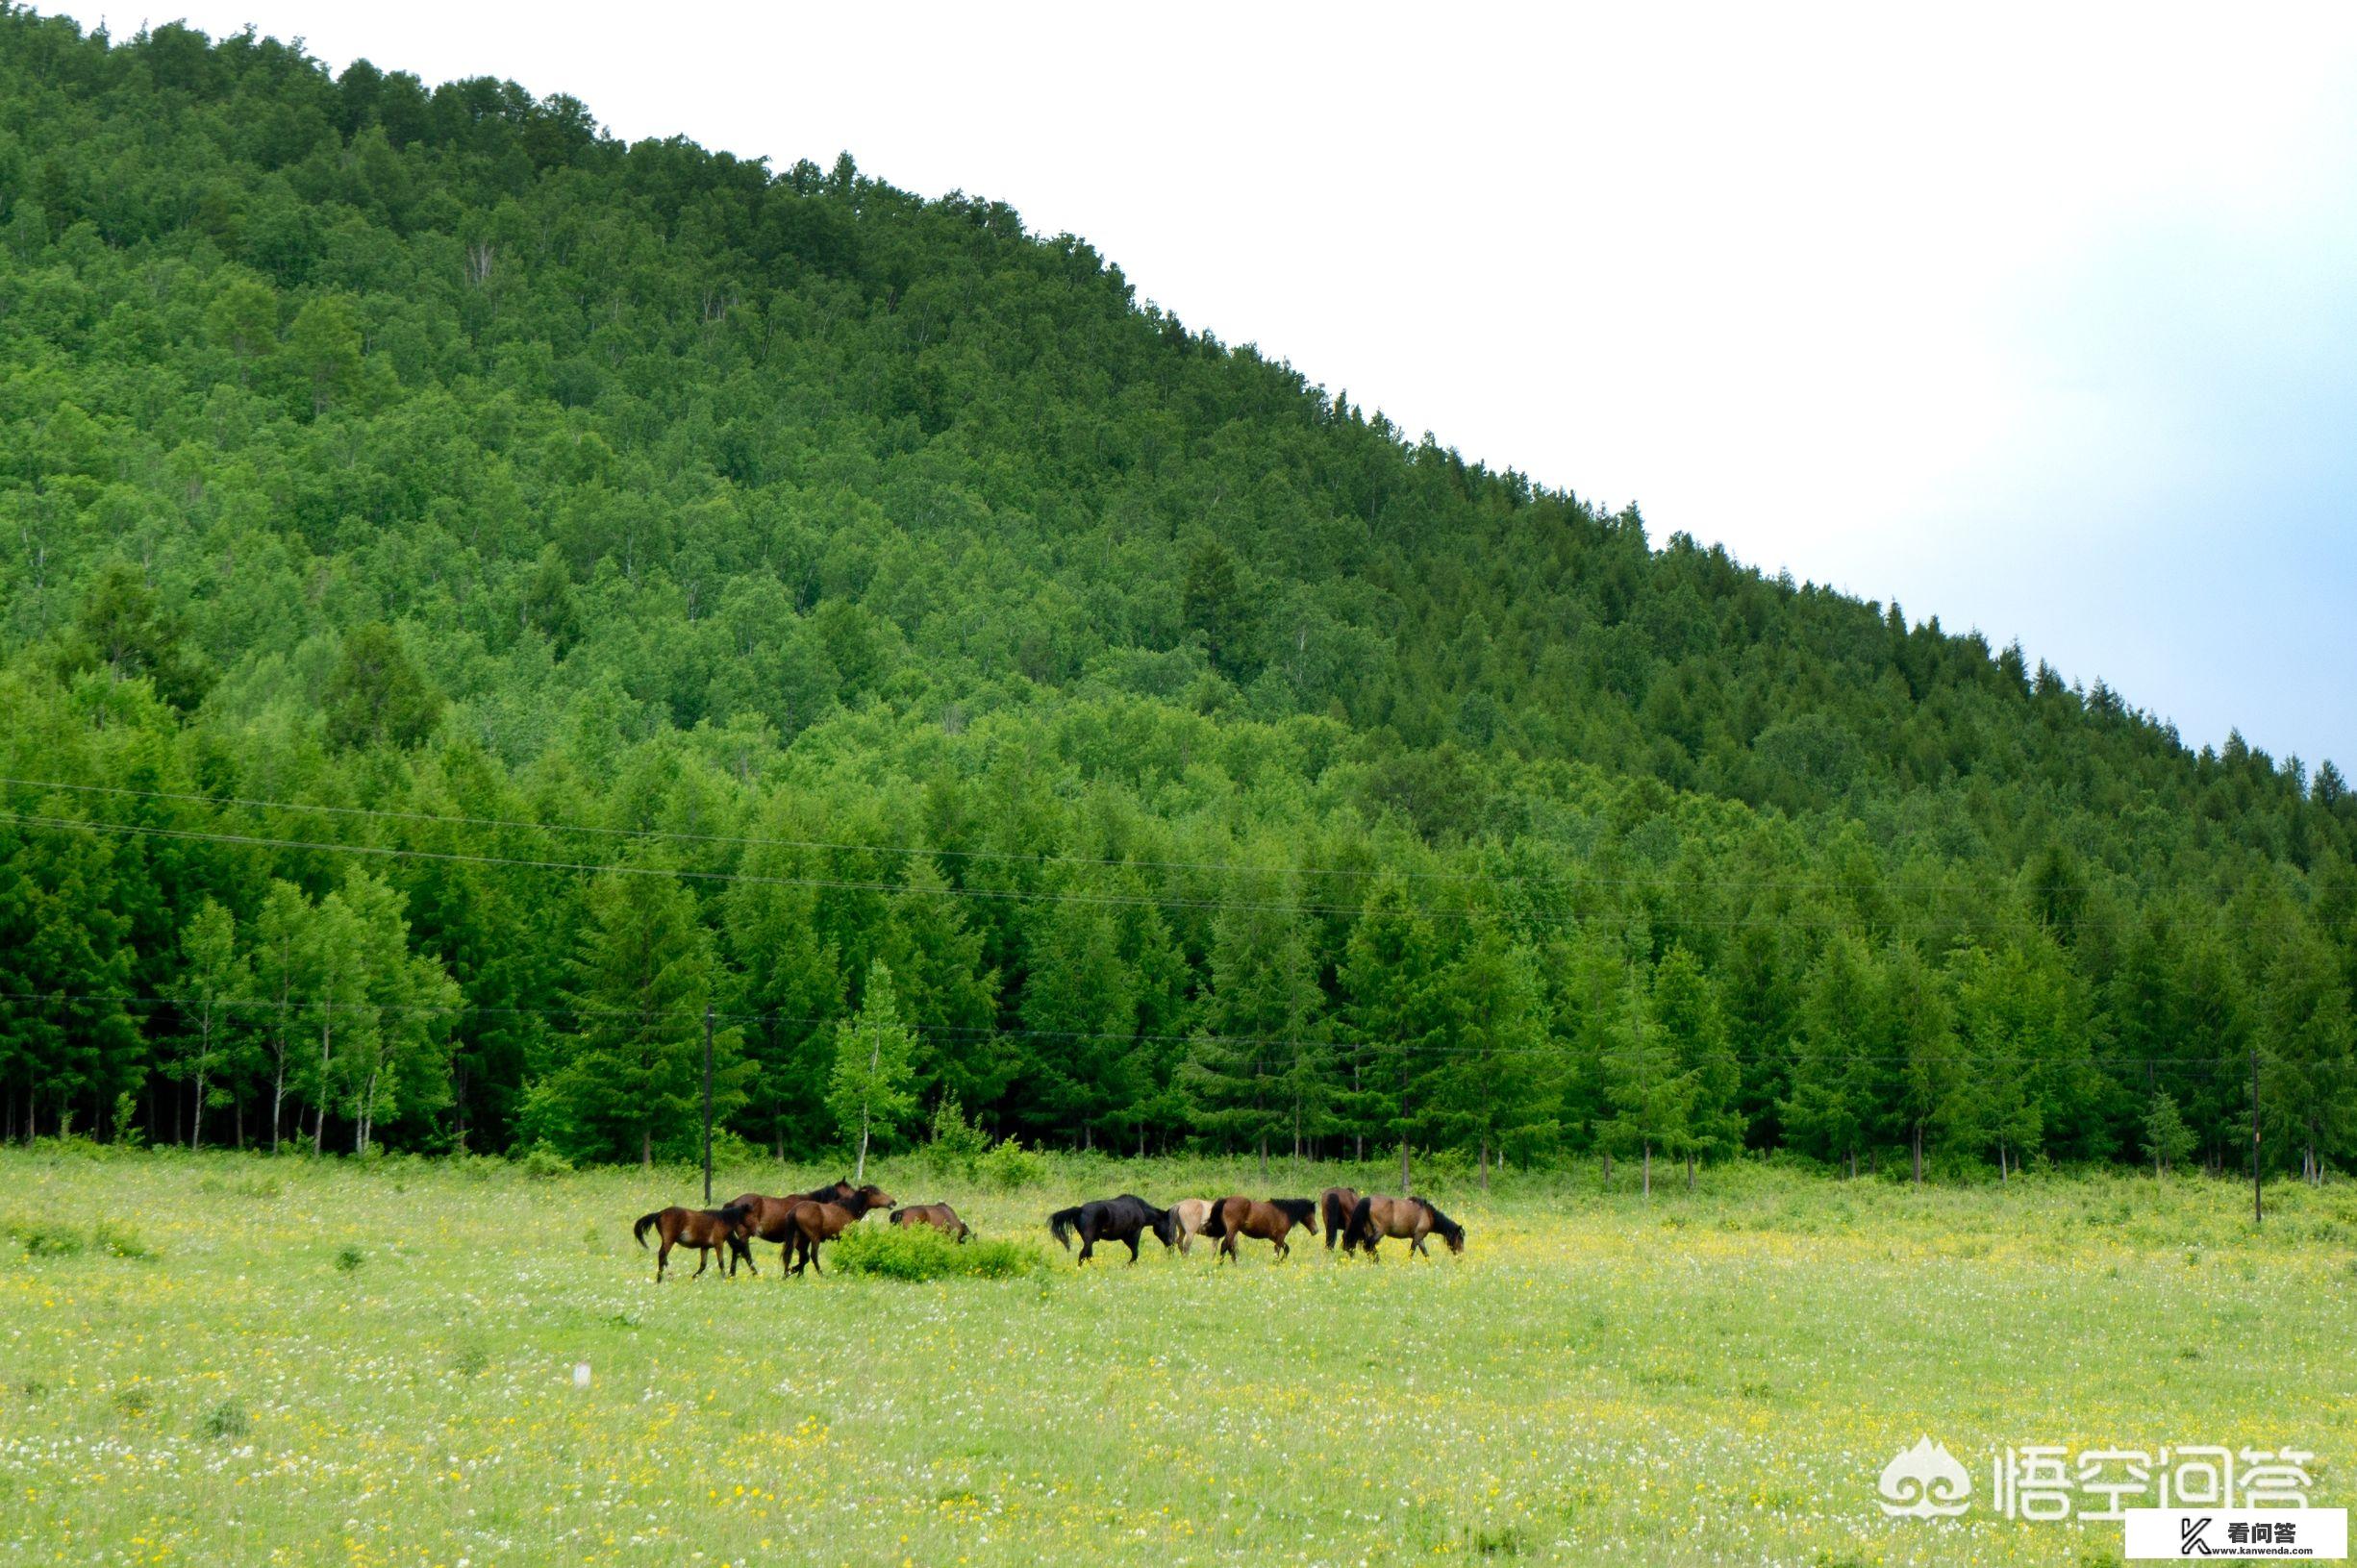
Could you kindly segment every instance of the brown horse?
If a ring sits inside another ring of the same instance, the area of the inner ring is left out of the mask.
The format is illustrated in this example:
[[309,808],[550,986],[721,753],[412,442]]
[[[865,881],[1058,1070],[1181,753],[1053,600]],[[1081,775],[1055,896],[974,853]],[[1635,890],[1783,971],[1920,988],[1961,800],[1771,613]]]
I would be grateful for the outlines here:
[[845,1203],[804,1200],[792,1208],[788,1221],[794,1233],[787,1244],[796,1258],[790,1272],[799,1276],[807,1266],[824,1274],[816,1262],[819,1243],[835,1238],[871,1210],[892,1207],[893,1200],[872,1183],[858,1188]]
[[1211,1201],[1200,1199],[1185,1199],[1171,1206],[1167,1212],[1169,1216],[1168,1226],[1183,1255],[1191,1255],[1192,1238],[1203,1232],[1214,1206]]
[[712,1251],[722,1251],[725,1273],[733,1274],[736,1259],[731,1249],[740,1249],[750,1222],[746,1209],[733,1204],[716,1210],[699,1210],[672,1206],[639,1218],[633,1232],[641,1248],[646,1246],[645,1236],[650,1227],[657,1230],[661,1239],[656,1282],[662,1282],[670,1252],[676,1246],[691,1247],[699,1252],[699,1265],[694,1275],[700,1277],[711,1260]]
[[963,1245],[971,1235],[971,1230],[946,1203],[904,1206],[894,1208],[889,1217],[890,1223],[895,1226],[927,1225]]
[[1291,1255],[1287,1237],[1296,1225],[1316,1234],[1316,1202],[1308,1198],[1269,1200],[1262,1203],[1243,1196],[1230,1196],[1217,1201],[1215,1220],[1207,1220],[1206,1232],[1216,1229],[1221,1233],[1219,1251],[1223,1261],[1238,1257],[1237,1242],[1242,1235],[1271,1241],[1280,1259]]
[[[846,1181],[840,1181],[806,1193],[776,1197],[748,1192],[735,1199],[732,1206],[746,1208],[751,1219],[746,1232],[751,1239],[782,1244],[781,1266],[790,1261],[792,1244],[798,1233],[790,1224],[792,1208],[806,1202],[848,1203],[859,1191]],[[742,1238],[732,1243],[734,1250],[755,1273],[750,1248]]]
[[1343,1234],[1361,1196],[1356,1189],[1345,1186],[1326,1188],[1320,1199],[1320,1212],[1325,1231],[1325,1246],[1330,1253],[1339,1240],[1343,1240],[1344,1252],[1349,1252],[1349,1245]]
[[1350,1218],[1345,1243],[1363,1246],[1369,1260],[1378,1260],[1378,1242],[1387,1236],[1409,1239],[1411,1253],[1430,1257],[1423,1239],[1435,1231],[1442,1234],[1453,1255],[1463,1253],[1466,1236],[1464,1229],[1421,1197],[1392,1198],[1370,1195],[1361,1200]]

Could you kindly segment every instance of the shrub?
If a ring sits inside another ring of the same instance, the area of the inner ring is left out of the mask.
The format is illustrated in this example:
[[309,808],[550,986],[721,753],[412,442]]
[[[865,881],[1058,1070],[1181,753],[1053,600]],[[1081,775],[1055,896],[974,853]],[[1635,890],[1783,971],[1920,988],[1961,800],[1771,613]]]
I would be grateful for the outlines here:
[[138,1259],[152,1258],[156,1254],[130,1228],[111,1221],[102,1221],[93,1229],[93,1242],[102,1250],[116,1257]]
[[935,1109],[924,1153],[927,1161],[939,1176],[972,1179],[990,1145],[988,1133],[967,1120],[956,1096],[944,1097]]
[[20,1245],[27,1256],[36,1257],[79,1256],[86,1248],[84,1235],[76,1229],[53,1221],[10,1221],[0,1230]]
[[347,1244],[339,1250],[335,1258],[336,1267],[342,1272],[348,1273],[358,1270],[365,1260],[365,1255],[359,1246]]
[[520,1160],[521,1173],[529,1180],[546,1181],[571,1174],[575,1170],[572,1162],[563,1155],[544,1143],[538,1143]]
[[216,1439],[241,1437],[248,1433],[250,1425],[247,1415],[241,1405],[233,1400],[225,1400],[206,1412],[201,1422],[201,1429],[206,1436]]
[[1047,1161],[1041,1154],[1023,1149],[1018,1139],[1011,1137],[990,1148],[977,1162],[979,1178],[988,1184],[1006,1190],[1013,1190],[1037,1184],[1047,1177]]
[[834,1244],[829,1260],[835,1272],[847,1276],[919,1281],[952,1278],[1010,1279],[1044,1273],[1050,1262],[1035,1246],[1003,1239],[974,1240],[961,1246],[927,1227],[862,1226],[845,1232]]

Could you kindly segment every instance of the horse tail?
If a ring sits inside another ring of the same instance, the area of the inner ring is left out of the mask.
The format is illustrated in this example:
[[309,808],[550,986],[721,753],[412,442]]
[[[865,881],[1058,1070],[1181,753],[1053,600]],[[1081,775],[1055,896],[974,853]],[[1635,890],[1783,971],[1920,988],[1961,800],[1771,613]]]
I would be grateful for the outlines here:
[[1062,1246],[1068,1251],[1070,1246],[1070,1231],[1079,1223],[1081,1216],[1081,1207],[1075,1207],[1057,1211],[1050,1216],[1048,1224],[1052,1233]]
[[1373,1227],[1372,1214],[1373,1194],[1367,1194],[1361,1197],[1348,1221],[1345,1232],[1345,1240],[1361,1240],[1372,1235]]
[[659,1221],[663,1212],[659,1210],[640,1217],[634,1226],[634,1236],[642,1248],[646,1247],[645,1232]]

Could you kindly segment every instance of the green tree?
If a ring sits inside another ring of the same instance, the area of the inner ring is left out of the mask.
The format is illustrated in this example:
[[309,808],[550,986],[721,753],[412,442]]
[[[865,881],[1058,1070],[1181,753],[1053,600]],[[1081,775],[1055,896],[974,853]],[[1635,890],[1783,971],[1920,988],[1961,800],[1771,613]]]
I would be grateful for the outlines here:
[[1684,1113],[1688,1187],[1693,1188],[1697,1157],[1731,1156],[1743,1147],[1743,1123],[1738,1105],[1742,1084],[1741,1067],[1730,1045],[1717,992],[1698,958],[1681,943],[1673,943],[1654,970],[1649,1000],[1650,1026],[1672,1055],[1676,1074],[1688,1086]]
[[1411,904],[1406,884],[1394,873],[1378,879],[1347,941],[1340,977],[1345,1003],[1342,1019],[1353,1088],[1346,1104],[1358,1121],[1398,1140],[1402,1196],[1412,1192],[1412,1137],[1427,1115],[1424,1096],[1442,1060],[1434,1053],[1446,1044],[1448,1029],[1439,974],[1438,937],[1433,927]]
[[348,397],[358,388],[362,370],[363,334],[359,315],[347,299],[333,295],[317,295],[307,300],[298,311],[288,332],[285,350],[287,361],[300,380],[314,417],[327,411],[339,399]]
[[2196,1145],[2195,1134],[2186,1125],[2173,1099],[2164,1092],[2154,1092],[2144,1121],[2144,1147],[2153,1161],[2156,1179],[2164,1177],[2170,1166],[2191,1155]]
[[[1674,1157],[1685,1157],[1694,1144],[1693,1115],[1697,1094],[1697,1071],[1682,1067],[1678,1046],[1657,1020],[1657,1011],[1632,973],[1628,981],[1621,1027],[1614,1035],[1603,1060],[1604,1100],[1612,1114],[1596,1130],[1600,1141],[1624,1157],[1634,1150],[1642,1161],[1642,1193],[1650,1197],[1653,1154],[1658,1150]],[[1673,972],[1673,985],[1683,983],[1682,966]]]
[[[711,938],[688,891],[668,876],[610,872],[588,887],[568,994],[572,1032],[552,1039],[525,1099],[521,1120],[525,1134],[579,1159],[632,1157],[650,1170],[658,1149],[684,1156],[699,1145],[702,1107],[704,1013],[714,1004],[715,970]],[[733,1027],[714,1033],[713,1096],[715,1125],[736,1113],[744,1102],[746,1073]]]
[[892,1141],[919,1108],[913,1087],[915,1040],[901,1016],[890,967],[880,958],[870,964],[858,1011],[839,1025],[827,1103],[844,1141],[857,1149],[853,1182],[863,1182],[871,1140]]
[[1446,1140],[1475,1147],[1480,1183],[1489,1188],[1491,1157],[1515,1152],[1526,1158],[1551,1142],[1557,1128],[1548,1107],[1552,1098],[1545,1003],[1534,954],[1494,922],[1477,918],[1469,937],[1447,971],[1448,1003],[1445,1055],[1435,1083],[1434,1121]]
[[372,622],[346,633],[324,697],[328,736],[335,745],[350,748],[378,745],[412,746],[423,741],[433,731],[442,710],[442,699],[414,663],[398,635],[389,626]]
[[236,1059],[249,1032],[243,1008],[251,999],[252,974],[246,956],[239,950],[234,917],[220,903],[208,897],[200,904],[182,933],[183,963],[171,994],[186,1024],[182,1055],[165,1069],[173,1078],[191,1080],[193,1099],[188,1146],[202,1148],[204,1112],[218,1093],[217,1074],[225,1058]]

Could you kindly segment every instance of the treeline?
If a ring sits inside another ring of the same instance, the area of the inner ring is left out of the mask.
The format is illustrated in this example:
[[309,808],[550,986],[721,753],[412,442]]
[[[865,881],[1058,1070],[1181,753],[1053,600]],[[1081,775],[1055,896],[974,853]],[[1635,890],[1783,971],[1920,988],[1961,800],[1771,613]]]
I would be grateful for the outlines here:
[[339,751],[313,725],[223,737],[186,721],[141,682],[12,670],[0,687],[15,719],[0,756],[0,1076],[8,1132],[134,1130],[168,1141],[492,1149],[542,1142],[578,1159],[688,1155],[698,1138],[707,1026],[722,1124],[755,1143],[798,1156],[839,1147],[844,1121],[831,1100],[844,1028],[907,1029],[907,1068],[875,1132],[886,1146],[915,1135],[945,1101],[1004,1136],[1120,1151],[1191,1147],[1367,1157],[1400,1141],[1522,1162],[1593,1151],[1652,1162],[1786,1146],[1847,1167],[1893,1158],[2242,1161],[2255,1064],[2272,1165],[2315,1174],[2351,1151],[2357,1108],[2348,994],[2357,957],[2357,877],[2339,859],[2318,873],[2148,890],[2058,844],[2011,873],[1913,845],[1895,858],[1857,824],[1808,824],[1572,765],[1530,763],[1495,783],[1534,817],[1521,835],[1437,844],[1358,806],[1367,749],[1326,720],[1220,721],[1139,698],[993,714],[947,734],[935,716],[874,708],[835,717],[756,769],[728,734],[673,733],[584,755],[562,747],[517,774],[469,740]]
[[14,9],[0,16],[0,1127],[350,1148],[548,1145],[587,1158],[680,1152],[698,1117],[707,1013],[731,1131],[795,1153],[831,1145],[835,1046],[882,973],[913,1038],[905,1125],[950,1100],[1003,1133],[1073,1145],[1349,1151],[1409,1140],[1521,1161],[1602,1149],[1642,1160],[1790,1146],[1828,1160],[2243,1157],[2255,1052],[2271,1164],[2309,1171],[2355,1154],[2353,804],[2340,773],[2229,745],[2196,754],[2116,695],[1899,611],[1753,572],[1680,535],[1653,549],[1641,519],[1491,471],[1153,309],[1081,242],[1030,236],[1005,206],[958,195],[926,203],[837,163],[777,172],[677,140],[619,145],[574,101],[353,66],[339,78],[276,41],[161,28],[122,43]]

